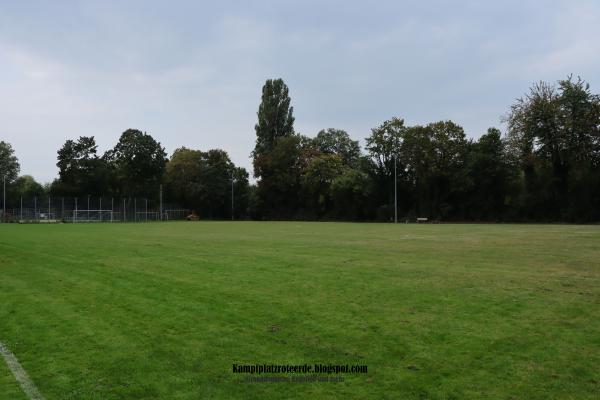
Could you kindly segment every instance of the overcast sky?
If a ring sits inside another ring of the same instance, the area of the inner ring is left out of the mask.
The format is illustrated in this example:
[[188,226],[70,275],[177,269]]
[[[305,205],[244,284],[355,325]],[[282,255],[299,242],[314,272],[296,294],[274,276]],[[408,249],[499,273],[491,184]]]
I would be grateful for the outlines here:
[[251,170],[250,153],[254,145],[254,128],[261,87],[266,79],[281,77],[288,84],[296,118],[295,131],[311,136],[326,127],[343,128],[362,143],[372,127],[395,115],[415,125],[449,118],[463,126],[468,136],[478,138],[490,125],[503,128],[499,121],[515,98],[523,95],[534,80],[556,81],[572,73],[590,81],[593,92],[600,92],[600,2],[596,1],[336,1],[209,2],[191,1],[1,1],[0,6],[0,139],[12,144],[20,161],[22,174],[30,174],[44,183],[57,176],[56,152],[66,139],[95,135],[101,153],[115,144],[123,131],[131,127],[146,131],[164,145],[169,155],[180,145],[197,149],[221,148],[228,151],[234,162]]

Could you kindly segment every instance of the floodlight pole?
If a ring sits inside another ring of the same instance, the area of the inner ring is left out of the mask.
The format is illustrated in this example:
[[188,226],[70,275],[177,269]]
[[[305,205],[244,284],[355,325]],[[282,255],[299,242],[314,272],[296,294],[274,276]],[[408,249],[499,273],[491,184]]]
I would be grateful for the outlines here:
[[34,197],[34,219],[38,219],[37,216],[37,197],[38,196]]
[[397,223],[397,173],[397,157],[395,153],[394,155],[394,223]]
[[20,221],[23,221],[23,199],[21,195],[20,200]]
[[51,203],[51,199],[49,195],[48,198],[48,220],[50,220],[50,215]]
[[77,214],[78,204],[77,197],[75,197],[75,206],[73,222],[76,223],[77,219]]
[[233,222],[234,218],[234,177],[233,172],[232,170],[231,187],[231,219]]
[[90,196],[88,193],[87,204],[87,219],[89,223],[90,220],[89,216],[90,206]]
[[100,209],[99,215],[100,213],[99,219],[101,223],[102,221],[102,198],[100,195],[99,200],[99,211]]
[[159,198],[160,200],[160,205],[159,209],[160,213],[160,219],[162,222],[163,216],[163,194],[162,183],[160,186]]
[[4,174],[3,179],[3,209],[2,220],[5,220],[6,216],[6,174]]
[[147,222],[148,218],[148,210],[147,212],[148,206],[148,200],[149,199],[145,198],[145,222]]
[[138,218],[137,213],[137,198],[134,198],[134,222],[137,222]]
[[114,198],[111,197],[111,223],[113,222],[113,218],[114,206]]

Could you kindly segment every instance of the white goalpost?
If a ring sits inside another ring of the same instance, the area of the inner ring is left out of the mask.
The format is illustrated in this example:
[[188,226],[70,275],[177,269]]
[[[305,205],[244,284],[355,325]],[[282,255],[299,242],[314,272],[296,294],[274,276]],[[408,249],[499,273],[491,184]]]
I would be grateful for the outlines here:
[[72,217],[72,222],[113,222],[114,218],[113,210],[107,209],[96,209],[88,210],[74,209]]

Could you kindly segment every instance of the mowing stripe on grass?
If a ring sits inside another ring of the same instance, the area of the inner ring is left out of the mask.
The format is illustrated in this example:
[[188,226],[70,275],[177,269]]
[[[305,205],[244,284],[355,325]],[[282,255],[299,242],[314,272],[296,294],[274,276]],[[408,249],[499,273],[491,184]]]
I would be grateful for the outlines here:
[[0,351],[8,367],[11,371],[23,390],[31,400],[44,400],[44,397],[40,393],[35,385],[14,355],[1,341],[0,343]]

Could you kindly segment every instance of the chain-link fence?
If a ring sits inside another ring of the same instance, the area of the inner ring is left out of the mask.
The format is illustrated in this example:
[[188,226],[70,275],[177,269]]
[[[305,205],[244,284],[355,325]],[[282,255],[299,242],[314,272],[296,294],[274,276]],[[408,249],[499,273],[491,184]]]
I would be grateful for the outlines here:
[[5,222],[36,223],[44,223],[67,222],[72,223],[95,222],[141,222],[183,220],[190,214],[190,210],[184,209],[172,204],[163,204],[158,201],[144,198],[112,198],[87,196],[85,197],[45,197],[19,198],[19,204],[6,204],[0,211],[0,221]]

